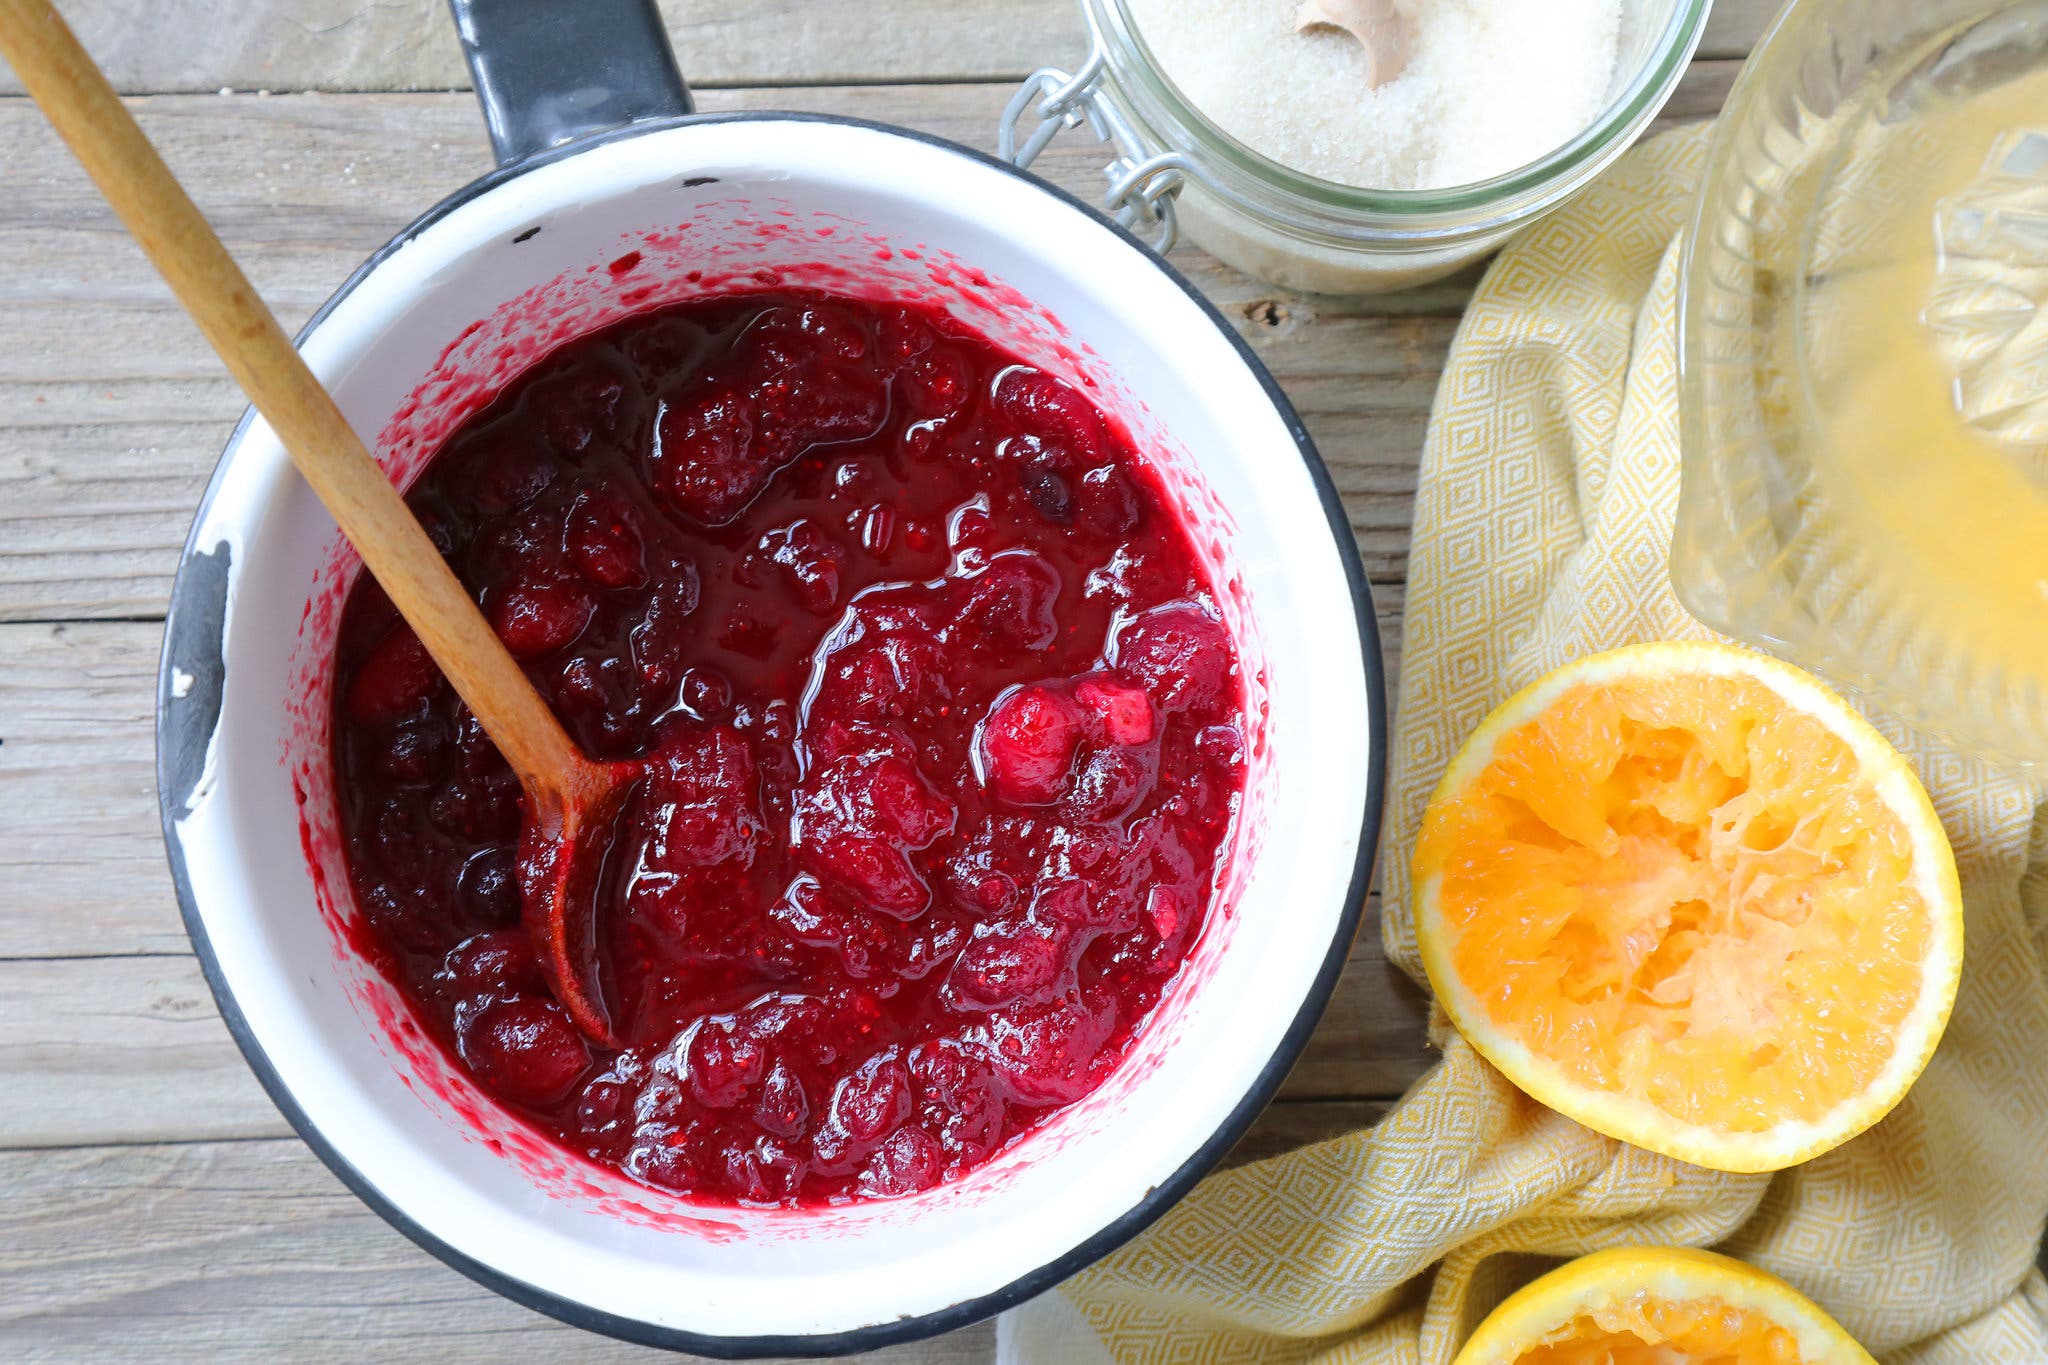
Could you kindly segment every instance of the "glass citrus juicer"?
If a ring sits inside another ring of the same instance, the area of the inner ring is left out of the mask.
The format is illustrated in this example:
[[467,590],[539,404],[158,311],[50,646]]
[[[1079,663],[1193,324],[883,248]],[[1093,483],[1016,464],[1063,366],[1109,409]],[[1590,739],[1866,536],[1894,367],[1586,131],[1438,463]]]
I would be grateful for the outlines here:
[[1680,598],[1706,625],[1805,665],[1965,750],[2042,772],[2048,764],[2048,0],[1794,0],[1737,81],[1714,139],[1685,263],[1681,328],[1683,482],[1670,570]]

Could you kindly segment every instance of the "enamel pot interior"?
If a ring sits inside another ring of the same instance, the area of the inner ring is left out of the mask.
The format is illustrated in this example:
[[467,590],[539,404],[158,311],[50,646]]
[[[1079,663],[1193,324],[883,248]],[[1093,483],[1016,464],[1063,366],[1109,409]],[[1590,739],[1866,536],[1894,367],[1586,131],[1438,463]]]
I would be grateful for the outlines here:
[[1383,701],[1371,610],[1342,513],[1296,418],[1248,352],[1171,269],[1074,202],[992,161],[944,144],[869,125],[780,115],[682,120],[605,139],[483,181],[421,220],[354,279],[301,339],[308,358],[400,481],[410,478],[451,428],[530,362],[565,339],[659,302],[774,283],[939,303],[1025,358],[1089,389],[1176,491],[1247,663],[1254,735],[1246,810],[1211,925],[1128,1060],[1107,1085],[968,1178],[914,1198],[824,1211],[742,1211],[694,1205],[569,1158],[500,1110],[416,1032],[394,990],[363,959],[337,845],[328,755],[329,655],[341,597],[359,568],[263,423],[246,421],[229,446],[202,509],[174,597],[160,725],[166,828],[185,912],[226,1017],[274,1097],[327,1162],[378,1210],[441,1257],[531,1306],[621,1336],[725,1354],[861,1348],[957,1326],[1045,1287],[1139,1229],[1216,1160],[1271,1095],[1320,1011],[1357,926],[1379,815]]

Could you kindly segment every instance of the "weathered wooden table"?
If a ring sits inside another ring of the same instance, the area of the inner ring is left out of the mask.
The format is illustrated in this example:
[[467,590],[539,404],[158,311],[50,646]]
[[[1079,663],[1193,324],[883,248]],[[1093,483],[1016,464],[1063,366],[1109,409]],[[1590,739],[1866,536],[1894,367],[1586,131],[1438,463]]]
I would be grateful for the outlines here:
[[[417,1250],[358,1203],[291,1134],[248,1073],[218,1018],[178,921],[157,830],[150,727],[162,611],[194,505],[243,399],[10,76],[0,92],[0,1358],[607,1360],[652,1354],[576,1332],[491,1295]],[[366,254],[427,205],[489,167],[485,134],[442,0],[66,0],[63,6],[288,327],[299,324]],[[990,148],[998,112],[1024,73],[1086,50],[1074,0],[664,0],[677,51],[705,109],[786,108],[863,115]],[[1386,298],[1310,299],[1274,291],[1183,248],[1175,258],[1249,338],[1299,408],[1335,475],[1371,576],[1392,677],[1397,668],[1415,466],[1440,365],[1473,276]],[[1368,1122],[1427,1065],[1420,994],[1381,959],[1376,917],[1361,934],[1333,1005],[1276,1102],[1234,1156],[1266,1155]],[[1776,0],[1724,0],[1666,119],[1711,116]],[[993,1336],[986,1325],[884,1354],[897,1362],[985,1361]],[[1092,199],[1100,160],[1081,138],[1058,143],[1039,169]]]

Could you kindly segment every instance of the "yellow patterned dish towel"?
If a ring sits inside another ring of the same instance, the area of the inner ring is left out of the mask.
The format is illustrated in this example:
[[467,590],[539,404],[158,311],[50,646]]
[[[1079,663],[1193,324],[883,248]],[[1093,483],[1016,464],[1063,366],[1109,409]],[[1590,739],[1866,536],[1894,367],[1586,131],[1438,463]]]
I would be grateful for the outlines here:
[[[1937,1055],[1899,1110],[1835,1153],[1777,1176],[1716,1174],[1613,1142],[1529,1101],[1436,1017],[1442,1059],[1375,1128],[1211,1177],[1143,1237],[1001,1323],[1000,1354],[1017,1365],[1165,1362],[1449,1362],[1473,1326],[1510,1291],[1563,1258],[1622,1243],[1713,1245],[1775,1272],[1820,1302],[1887,1365],[2048,1365],[2048,1285],[2035,1265],[2048,1203],[2048,808],[2035,792],[1873,717],[1915,761],[1956,845],[1967,910],[1967,964],[1953,1018]],[[1637,641],[1705,635],[1672,597],[1665,567],[1677,489],[1676,239],[1703,167],[1706,130],[1694,127],[1643,144],[1579,200],[1517,240],[1487,273],[1451,348],[1422,459],[1383,863],[1387,955],[1420,982],[1405,868],[1428,795],[1458,745],[1497,703],[1544,672],[1586,653]]]

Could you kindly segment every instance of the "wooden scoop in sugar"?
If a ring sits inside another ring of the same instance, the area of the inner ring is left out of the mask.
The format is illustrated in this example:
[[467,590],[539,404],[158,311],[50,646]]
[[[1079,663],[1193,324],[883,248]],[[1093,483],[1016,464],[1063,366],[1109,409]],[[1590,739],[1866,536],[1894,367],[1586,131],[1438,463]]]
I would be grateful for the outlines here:
[[1302,0],[1295,15],[1295,31],[1304,32],[1318,28],[1334,28],[1350,33],[1364,48],[1368,61],[1367,85],[1375,89],[1398,77],[1406,68],[1411,51],[1407,24],[1391,0]]

